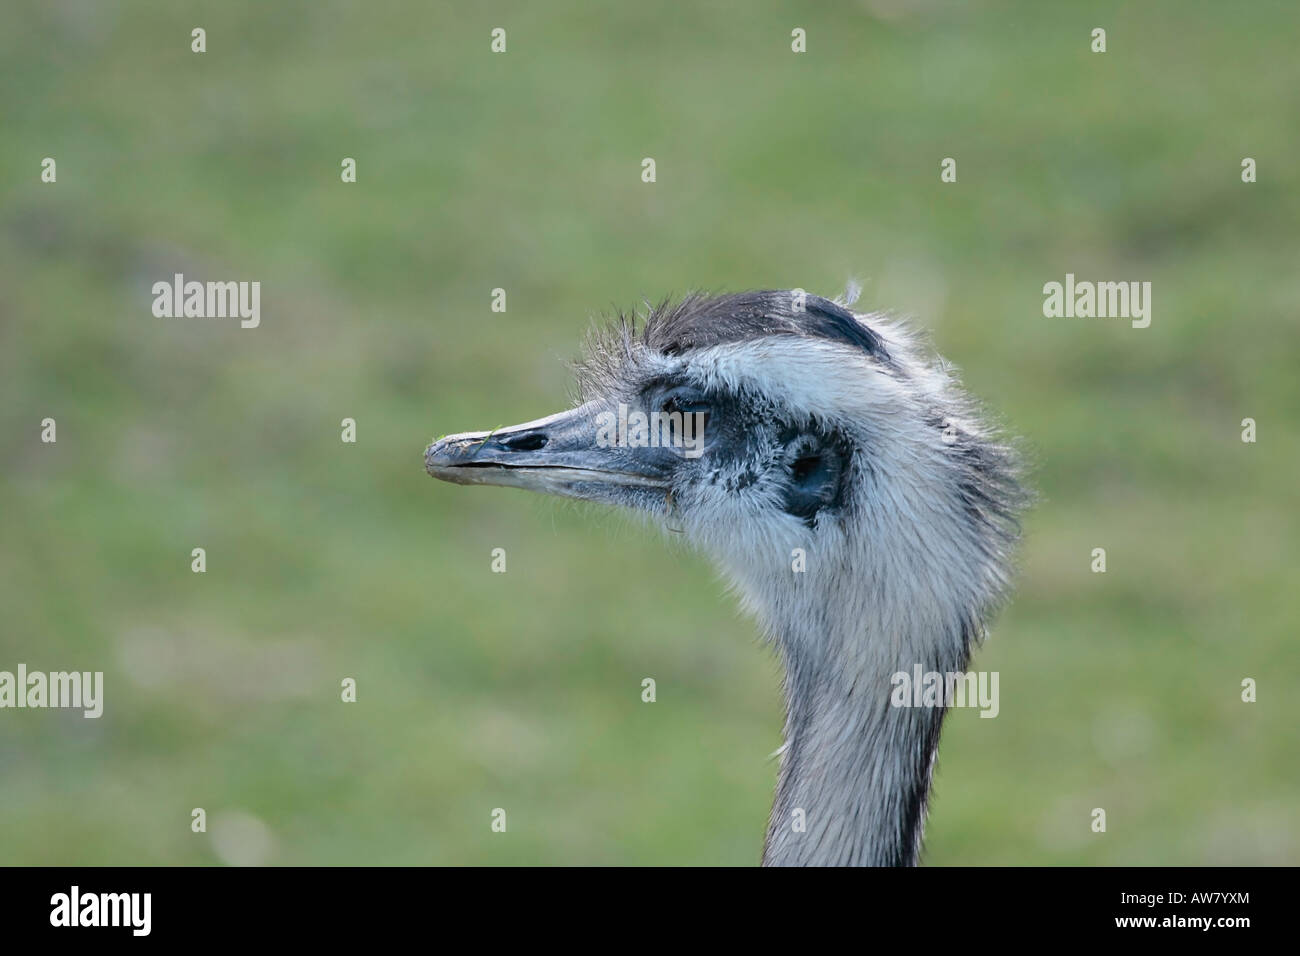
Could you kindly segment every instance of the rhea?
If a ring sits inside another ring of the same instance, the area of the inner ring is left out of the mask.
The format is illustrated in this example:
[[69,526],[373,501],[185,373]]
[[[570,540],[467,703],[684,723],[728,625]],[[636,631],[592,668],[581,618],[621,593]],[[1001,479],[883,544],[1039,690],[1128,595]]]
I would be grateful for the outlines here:
[[[893,318],[850,311],[850,304],[793,290],[690,297],[631,315],[592,335],[578,369],[578,399],[569,410],[516,426],[446,436],[425,449],[427,473],[450,483],[510,486],[627,508],[658,518],[713,558],[774,646],[784,667],[785,723],[776,790],[762,855],[764,865],[914,865],[918,860],[940,733],[950,696],[940,693],[930,706],[899,706],[895,674],[962,673],[1007,591],[1024,494],[1017,453],[958,383],[953,370]],[[681,441],[649,443],[609,422],[620,415],[681,429]],[[688,420],[702,427],[702,442],[688,455]]]

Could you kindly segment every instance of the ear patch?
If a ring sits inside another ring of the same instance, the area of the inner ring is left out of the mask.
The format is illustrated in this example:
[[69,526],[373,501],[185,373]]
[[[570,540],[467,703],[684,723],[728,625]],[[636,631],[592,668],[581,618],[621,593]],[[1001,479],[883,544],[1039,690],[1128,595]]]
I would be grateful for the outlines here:
[[788,474],[783,497],[784,510],[801,519],[811,527],[818,513],[824,508],[837,506],[842,502],[847,460],[847,455],[840,443],[809,435],[802,435],[787,445],[786,458]]

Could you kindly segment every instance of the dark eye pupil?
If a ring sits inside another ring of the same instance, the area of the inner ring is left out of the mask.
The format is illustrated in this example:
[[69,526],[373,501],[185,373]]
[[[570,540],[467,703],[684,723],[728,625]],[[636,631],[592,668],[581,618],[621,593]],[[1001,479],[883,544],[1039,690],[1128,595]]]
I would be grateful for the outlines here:
[[795,461],[792,466],[792,473],[795,480],[801,483],[805,481],[814,473],[821,463],[821,455],[812,455],[803,457]]

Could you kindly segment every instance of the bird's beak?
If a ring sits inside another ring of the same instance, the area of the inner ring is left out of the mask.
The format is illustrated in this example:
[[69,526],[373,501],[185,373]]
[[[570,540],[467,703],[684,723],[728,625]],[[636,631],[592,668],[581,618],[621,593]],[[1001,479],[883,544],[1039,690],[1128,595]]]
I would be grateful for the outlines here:
[[642,453],[652,450],[618,447],[604,440],[596,419],[604,406],[594,402],[541,419],[485,432],[470,432],[446,436],[433,443],[425,451],[425,468],[432,477],[459,484],[483,484],[522,488],[566,497],[624,503],[638,491],[666,495],[672,457]]

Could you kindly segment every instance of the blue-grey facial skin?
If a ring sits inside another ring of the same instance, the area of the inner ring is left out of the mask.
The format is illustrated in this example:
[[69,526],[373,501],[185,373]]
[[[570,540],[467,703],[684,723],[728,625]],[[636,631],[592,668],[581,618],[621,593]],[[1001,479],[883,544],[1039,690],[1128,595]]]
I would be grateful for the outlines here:
[[[801,429],[746,408],[730,396],[710,393],[682,381],[657,380],[619,389],[619,394],[593,399],[578,407],[545,418],[495,430],[450,435],[425,449],[426,470],[434,477],[454,483],[507,486],[656,513],[689,506],[696,490],[707,487],[734,495],[764,495],[775,504],[809,523],[823,509],[838,503],[845,465],[834,441],[810,428]],[[601,424],[619,420],[621,404],[624,417],[638,411],[652,419],[661,413],[691,416],[700,429],[689,444],[682,439],[667,446],[639,447],[616,441],[600,440]]]

